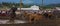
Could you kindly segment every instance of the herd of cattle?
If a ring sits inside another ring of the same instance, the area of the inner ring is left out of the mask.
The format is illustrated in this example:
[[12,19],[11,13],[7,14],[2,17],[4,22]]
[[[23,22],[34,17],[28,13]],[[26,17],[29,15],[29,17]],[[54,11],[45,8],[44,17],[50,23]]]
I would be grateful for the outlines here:
[[[27,14],[31,13],[35,14],[33,13],[38,14],[52,14],[56,15],[60,14],[60,10],[58,10],[48,11],[44,10],[46,11],[41,10],[43,11],[37,10],[25,10],[21,11],[23,10],[19,11],[18,10],[14,12],[17,14],[15,15],[20,14],[24,14],[24,12],[29,13]],[[10,12],[6,10],[0,10],[0,16],[5,16],[9,15]]]
[[[50,11],[44,10],[46,11],[42,10],[41,11],[39,10],[24,10],[18,11],[19,10],[15,11],[16,15],[20,15],[20,17],[25,16],[23,17],[29,18],[29,22],[31,22],[31,20],[35,20],[33,21],[38,20],[40,20],[44,18],[54,19],[55,18],[59,18],[60,16],[60,10],[54,10]],[[6,10],[0,10],[0,16],[10,16],[10,12]]]

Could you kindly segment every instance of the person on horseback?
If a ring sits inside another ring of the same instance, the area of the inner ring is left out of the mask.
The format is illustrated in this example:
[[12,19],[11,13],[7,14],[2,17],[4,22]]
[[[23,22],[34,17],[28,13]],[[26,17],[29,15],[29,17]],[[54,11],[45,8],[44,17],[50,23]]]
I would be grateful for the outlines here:
[[11,16],[10,21],[14,21],[15,16],[16,18],[16,13],[15,12],[17,9],[14,5],[13,6],[10,10],[11,13],[10,14]]

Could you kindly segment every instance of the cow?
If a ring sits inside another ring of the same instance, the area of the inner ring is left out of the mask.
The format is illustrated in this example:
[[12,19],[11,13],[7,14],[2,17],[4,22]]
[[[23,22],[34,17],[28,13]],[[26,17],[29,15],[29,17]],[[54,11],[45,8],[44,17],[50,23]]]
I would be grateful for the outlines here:
[[28,17],[30,23],[32,23],[32,21],[35,21],[33,22],[38,21],[43,19],[43,15],[39,14],[39,15],[35,13],[37,12],[34,13],[29,13],[31,14],[25,13],[24,16],[27,17]]

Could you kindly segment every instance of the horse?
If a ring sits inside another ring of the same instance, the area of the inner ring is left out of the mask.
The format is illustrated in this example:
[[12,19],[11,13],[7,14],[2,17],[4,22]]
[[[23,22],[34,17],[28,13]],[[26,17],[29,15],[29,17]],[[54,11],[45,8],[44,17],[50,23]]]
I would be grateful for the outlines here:
[[14,7],[12,7],[8,12],[10,13],[8,13],[10,17],[10,21],[14,21],[15,16],[16,18],[16,13],[14,12],[18,9]]

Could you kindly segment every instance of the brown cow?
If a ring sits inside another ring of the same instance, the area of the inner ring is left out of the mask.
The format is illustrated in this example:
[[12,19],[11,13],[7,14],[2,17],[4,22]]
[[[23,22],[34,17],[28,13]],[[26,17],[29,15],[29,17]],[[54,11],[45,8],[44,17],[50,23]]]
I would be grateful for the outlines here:
[[44,14],[45,18],[49,18],[49,19],[53,18],[54,14],[50,13],[44,13],[43,16]]
[[48,13],[49,20],[50,19],[52,19],[54,15],[50,13]]
[[30,13],[32,14],[25,13],[24,16],[29,18],[29,22],[31,23],[33,21],[37,21],[42,20],[43,16],[42,14],[38,15],[39,14]]

